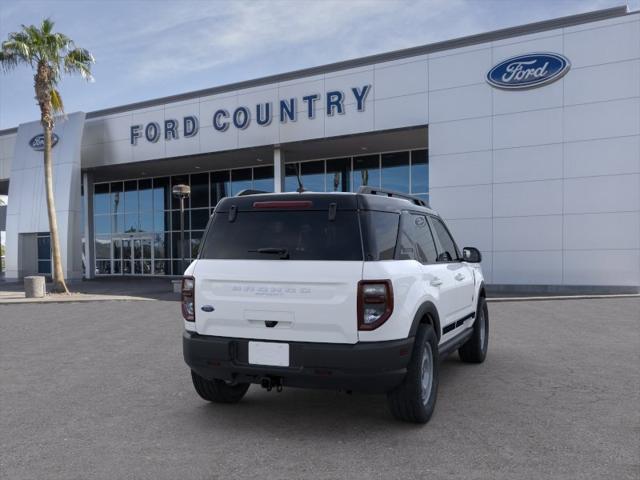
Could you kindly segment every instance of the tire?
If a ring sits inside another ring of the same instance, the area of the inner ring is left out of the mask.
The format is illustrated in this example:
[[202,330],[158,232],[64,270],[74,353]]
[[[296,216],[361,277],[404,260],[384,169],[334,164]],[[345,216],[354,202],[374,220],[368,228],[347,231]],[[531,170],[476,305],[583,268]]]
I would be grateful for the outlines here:
[[250,385],[249,383],[242,383],[231,385],[222,380],[214,379],[209,381],[191,370],[191,375],[193,384],[197,393],[205,400],[216,403],[237,403],[244,397]]
[[403,383],[393,390],[387,393],[388,405],[393,416],[397,419],[403,421],[423,424],[429,421],[435,408],[437,393],[439,373],[439,366],[438,343],[436,335],[431,325],[425,324],[418,329],[411,357]]
[[458,351],[461,361],[468,363],[482,363],[486,357],[488,348],[489,328],[489,315],[485,297],[480,297],[476,314],[476,318],[473,329],[473,334],[462,347],[461,346]]

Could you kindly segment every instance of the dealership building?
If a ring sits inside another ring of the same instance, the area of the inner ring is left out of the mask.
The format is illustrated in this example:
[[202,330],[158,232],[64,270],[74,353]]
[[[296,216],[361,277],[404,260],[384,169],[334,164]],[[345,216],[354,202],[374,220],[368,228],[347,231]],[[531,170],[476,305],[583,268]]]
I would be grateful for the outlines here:
[[[636,292],[640,289],[640,13],[617,7],[242,82],[98,111],[70,113],[55,125],[54,184],[64,271],[71,277],[182,275],[179,203],[171,194],[172,186],[185,183],[192,187],[185,218],[187,256],[195,257],[207,222],[219,199],[249,189],[280,192],[297,190],[299,175],[305,189],[315,191],[356,191],[364,185],[410,193],[427,200],[445,219],[460,245],[480,248],[486,280],[495,287]],[[36,121],[0,132],[0,195],[8,195],[8,203],[0,213],[0,227],[6,233],[6,280],[52,271],[43,177],[41,125]]]

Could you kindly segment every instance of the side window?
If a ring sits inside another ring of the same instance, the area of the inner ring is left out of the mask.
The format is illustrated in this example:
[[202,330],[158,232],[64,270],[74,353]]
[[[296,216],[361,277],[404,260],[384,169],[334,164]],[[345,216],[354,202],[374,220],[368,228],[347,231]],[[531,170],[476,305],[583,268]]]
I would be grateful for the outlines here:
[[393,260],[397,240],[399,219],[400,215],[396,213],[376,211],[365,211],[360,214],[365,234],[363,235],[365,252],[365,259],[369,261],[388,260]]
[[399,259],[414,259],[422,263],[432,263],[436,261],[437,253],[435,244],[426,217],[418,214],[411,214],[407,213],[402,216],[402,226],[400,240]]
[[434,217],[430,217],[430,223],[433,229],[434,233],[438,238],[441,248],[438,254],[438,261],[454,261],[459,259],[460,257],[455,243],[444,224],[440,219]]

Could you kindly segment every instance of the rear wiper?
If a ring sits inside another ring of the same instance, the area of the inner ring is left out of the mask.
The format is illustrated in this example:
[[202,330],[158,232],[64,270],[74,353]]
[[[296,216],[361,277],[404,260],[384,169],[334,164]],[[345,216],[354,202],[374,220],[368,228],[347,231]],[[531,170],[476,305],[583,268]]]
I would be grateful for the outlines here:
[[264,248],[260,248],[255,250],[248,250],[252,253],[271,254],[276,254],[280,255],[280,259],[289,259],[289,254],[288,249],[284,248],[272,247],[268,247]]

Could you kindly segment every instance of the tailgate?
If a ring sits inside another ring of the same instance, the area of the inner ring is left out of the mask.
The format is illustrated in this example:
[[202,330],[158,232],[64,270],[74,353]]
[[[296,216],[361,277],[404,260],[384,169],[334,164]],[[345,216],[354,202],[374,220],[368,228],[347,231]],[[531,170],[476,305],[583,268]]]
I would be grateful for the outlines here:
[[[196,325],[197,332],[204,335],[272,340],[330,343],[357,343],[357,285],[362,276],[363,261],[292,261],[199,259],[193,272],[196,279],[195,297]],[[205,305],[213,307],[213,311],[207,313],[201,309]]]

